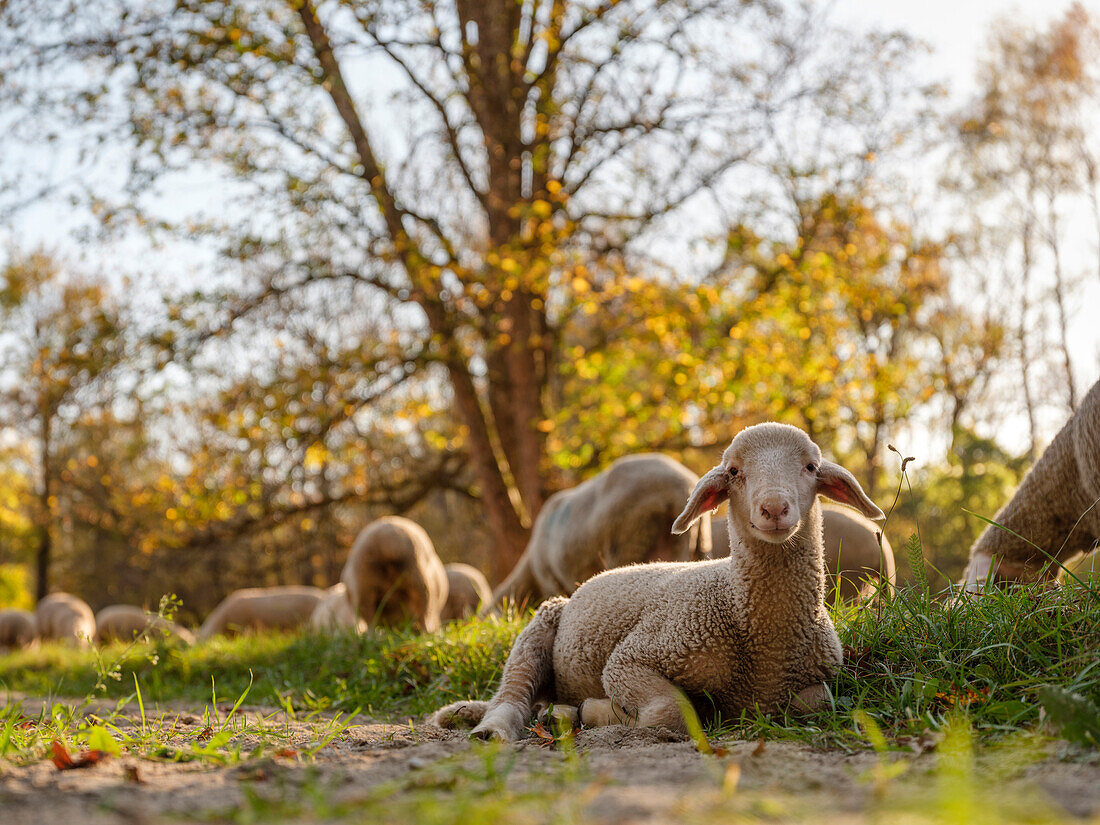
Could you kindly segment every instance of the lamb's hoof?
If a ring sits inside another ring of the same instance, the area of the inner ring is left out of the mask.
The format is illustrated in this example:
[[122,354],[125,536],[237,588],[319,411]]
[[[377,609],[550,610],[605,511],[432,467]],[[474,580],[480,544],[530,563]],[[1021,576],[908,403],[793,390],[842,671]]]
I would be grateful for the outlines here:
[[488,703],[483,701],[459,701],[443,707],[427,718],[429,723],[445,729],[453,729],[471,727],[481,722],[485,714]]
[[508,735],[508,732],[495,725],[489,724],[480,724],[469,732],[469,738],[486,742],[496,741],[497,742],[506,743],[514,741],[514,737]]
[[543,727],[554,732],[571,730],[580,725],[580,714],[578,708],[570,705],[549,705],[548,707],[541,709],[536,718]]

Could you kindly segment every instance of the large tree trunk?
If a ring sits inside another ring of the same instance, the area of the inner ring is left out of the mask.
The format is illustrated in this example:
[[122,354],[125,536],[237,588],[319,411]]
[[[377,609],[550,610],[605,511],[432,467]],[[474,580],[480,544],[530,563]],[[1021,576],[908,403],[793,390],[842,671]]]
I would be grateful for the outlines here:
[[40,600],[49,594],[49,568],[51,560],[52,548],[51,526],[53,509],[51,503],[52,491],[50,415],[43,414],[41,423],[42,429],[41,486],[39,494],[38,541],[36,552],[36,577],[35,592],[36,600]]

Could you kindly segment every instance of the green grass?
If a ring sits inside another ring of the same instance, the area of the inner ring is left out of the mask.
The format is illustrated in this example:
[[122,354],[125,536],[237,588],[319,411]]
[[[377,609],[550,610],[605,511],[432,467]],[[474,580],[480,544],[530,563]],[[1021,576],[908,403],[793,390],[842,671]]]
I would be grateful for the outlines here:
[[[710,789],[695,790],[676,813],[683,822],[752,821],[815,821],[821,813],[813,796],[740,791],[722,748],[705,746],[705,736],[794,740],[851,751],[874,749],[874,766],[859,778],[875,790],[863,821],[960,822],[1062,821],[1062,816],[988,778],[1017,776],[1021,765],[1051,754],[1094,761],[1100,734],[1100,583],[1046,589],[1020,588],[949,601],[934,599],[920,586],[881,596],[873,606],[837,607],[835,617],[848,660],[832,683],[832,706],[809,716],[744,714],[738,719],[713,719],[693,734],[714,769]],[[221,766],[275,755],[307,762],[332,739],[343,735],[354,710],[394,723],[414,718],[456,698],[490,696],[524,615],[449,624],[439,635],[419,635],[407,630],[338,636],[271,634],[216,639],[190,648],[162,643],[117,644],[95,652],[56,645],[0,656],[0,687],[34,696],[77,697],[39,711],[31,699],[0,708],[0,764],[28,764],[50,757],[55,740],[74,754],[92,748],[154,761],[195,761]],[[443,823],[582,822],[584,807],[604,785],[580,754],[529,765],[516,780],[517,750],[491,746],[472,748],[349,800],[336,795],[333,776],[310,773],[279,791],[246,792],[247,803],[229,815],[240,823],[286,819]],[[898,751],[935,747],[933,767],[900,758]],[[240,707],[278,707],[282,712],[244,714]],[[1073,744],[1052,745],[1049,733],[1059,733]],[[227,811],[210,811],[207,817],[224,822]],[[185,711],[158,704],[180,702]],[[181,725],[185,713],[200,717]]]
[[[1099,726],[1074,717],[1092,713],[1100,702],[1100,585],[1072,583],[1059,589],[1018,588],[950,601],[936,600],[918,587],[883,596],[871,607],[840,607],[835,618],[848,659],[832,684],[832,707],[807,716],[744,714],[738,719],[716,719],[707,731],[744,737],[791,738],[861,749],[870,741],[856,716],[872,720],[892,743],[942,729],[950,717],[961,715],[983,739],[1034,728],[1044,703],[1061,703],[1053,721],[1084,732],[1075,737],[1087,745]],[[0,657],[0,687],[33,695],[131,697],[137,683],[146,702],[209,702],[212,697],[233,700],[249,689],[249,703],[280,707],[299,713],[323,710],[358,711],[392,722],[418,716],[456,698],[489,697],[523,619],[512,616],[450,624],[436,636],[397,631],[330,637],[276,634],[221,638],[189,648],[162,644],[109,647],[99,654],[53,645]],[[102,678],[106,669],[116,678]]]

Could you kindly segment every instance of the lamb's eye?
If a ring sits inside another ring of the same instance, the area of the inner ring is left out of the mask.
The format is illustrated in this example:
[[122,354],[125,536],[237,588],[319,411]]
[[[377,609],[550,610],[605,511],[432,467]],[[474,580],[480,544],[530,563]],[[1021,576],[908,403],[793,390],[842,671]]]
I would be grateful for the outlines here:
[[818,468],[815,463],[811,462],[811,463],[807,464],[805,469],[811,473],[816,473]]
[[738,468],[734,467],[730,467],[727,472],[730,478],[733,478],[737,476],[739,472]]

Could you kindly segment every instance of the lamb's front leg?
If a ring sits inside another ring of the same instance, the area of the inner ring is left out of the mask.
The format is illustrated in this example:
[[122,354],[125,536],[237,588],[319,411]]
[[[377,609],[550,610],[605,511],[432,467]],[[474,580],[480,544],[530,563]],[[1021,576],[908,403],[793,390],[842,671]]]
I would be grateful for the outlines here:
[[843,663],[843,651],[834,626],[827,617],[823,617],[818,623],[810,653],[805,666],[805,677],[801,683],[809,685],[793,694],[791,698],[790,709],[799,712],[811,712],[821,708],[829,703],[830,693],[826,683]]
[[579,711],[582,724],[592,727],[619,724],[635,727],[666,727],[679,732],[686,731],[680,704],[683,699],[683,691],[657,671],[624,655],[613,653],[602,674],[602,684],[609,698],[584,700]]

